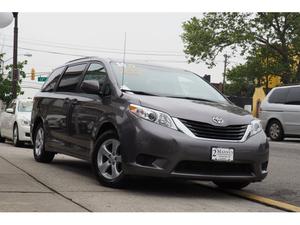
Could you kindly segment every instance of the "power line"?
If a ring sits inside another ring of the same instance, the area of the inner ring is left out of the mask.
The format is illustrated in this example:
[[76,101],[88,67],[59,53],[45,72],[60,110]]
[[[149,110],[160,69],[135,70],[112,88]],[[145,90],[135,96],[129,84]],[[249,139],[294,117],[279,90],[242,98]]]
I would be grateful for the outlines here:
[[[63,55],[70,56],[83,57],[87,57],[87,55],[74,54],[70,54],[61,52],[54,51],[42,50],[30,48],[18,47],[19,49],[31,51],[38,52],[48,53],[52,54]],[[12,46],[10,45],[3,45],[3,46],[12,48]]]
[[[65,48],[75,50],[81,50],[96,51],[94,50],[99,51],[113,53],[121,53],[122,55],[122,49],[114,48],[108,48],[93,46],[82,45],[76,44],[71,44],[56,42],[43,41],[34,39],[22,38],[20,38],[19,42],[22,42],[30,44],[46,46],[51,47]],[[130,54],[141,55],[152,55],[173,56],[183,56],[185,55],[181,53],[183,52],[175,51],[169,51],[149,50],[142,50],[128,49],[128,52],[130,52]],[[72,47],[67,47],[69,46],[74,46]],[[9,36],[11,35],[7,35],[5,36]],[[36,43],[39,42],[41,43]],[[80,47],[82,48],[77,48]]]
[[[30,48],[18,47],[19,49],[31,51],[38,52],[53,54],[60,55],[72,56],[79,57],[87,57],[87,55],[73,54],[66,53],[62,52],[52,51],[38,49]],[[158,62],[162,62],[175,63],[187,63],[187,61],[181,60],[156,60],[147,59],[143,60],[140,61]],[[5,45],[3,46],[12,48],[12,46],[10,45]]]

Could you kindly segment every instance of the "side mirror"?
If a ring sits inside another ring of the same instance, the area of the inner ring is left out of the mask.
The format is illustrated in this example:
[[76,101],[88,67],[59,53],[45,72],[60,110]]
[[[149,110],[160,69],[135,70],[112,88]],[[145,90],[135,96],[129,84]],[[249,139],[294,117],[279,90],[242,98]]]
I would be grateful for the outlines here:
[[100,91],[101,88],[98,81],[94,80],[86,80],[85,82],[84,80],[81,86],[81,90],[85,92],[85,93],[92,94],[101,94]]
[[14,113],[14,109],[12,108],[8,108],[7,107],[6,112],[9,113],[13,114]]

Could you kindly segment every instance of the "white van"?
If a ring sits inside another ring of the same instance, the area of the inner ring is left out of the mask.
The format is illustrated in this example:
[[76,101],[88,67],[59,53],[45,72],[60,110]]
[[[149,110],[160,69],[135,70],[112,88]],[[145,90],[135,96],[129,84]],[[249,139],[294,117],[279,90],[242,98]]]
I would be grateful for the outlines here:
[[272,140],[276,141],[280,141],[287,137],[300,137],[300,85],[294,85],[292,86],[278,87],[271,90],[267,96],[263,101],[261,105],[260,110],[259,117],[261,120],[262,125],[266,133]]

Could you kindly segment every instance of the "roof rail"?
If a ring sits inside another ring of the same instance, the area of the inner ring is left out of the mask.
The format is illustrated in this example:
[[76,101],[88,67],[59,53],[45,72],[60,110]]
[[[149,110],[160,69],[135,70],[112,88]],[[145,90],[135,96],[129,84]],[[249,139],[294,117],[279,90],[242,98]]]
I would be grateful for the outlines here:
[[84,57],[72,60],[67,62],[68,63],[74,62],[84,60],[90,59],[95,57],[91,56],[87,56],[89,57]]

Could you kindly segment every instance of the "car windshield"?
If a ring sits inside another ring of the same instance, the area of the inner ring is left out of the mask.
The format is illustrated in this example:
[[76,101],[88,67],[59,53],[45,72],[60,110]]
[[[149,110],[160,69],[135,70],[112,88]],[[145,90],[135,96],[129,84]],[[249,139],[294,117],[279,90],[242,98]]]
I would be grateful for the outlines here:
[[[131,91],[137,94],[142,94],[162,96],[177,98],[182,98],[207,101],[228,103],[228,102],[222,95],[196,74],[187,71],[156,66],[133,63],[128,63],[124,64],[119,62],[113,62],[111,63],[114,73],[116,74],[119,87],[124,91]],[[123,71],[123,64],[124,66],[124,78],[122,77]]]
[[32,111],[33,103],[32,101],[20,101],[18,107],[18,111],[21,112],[30,112]]

